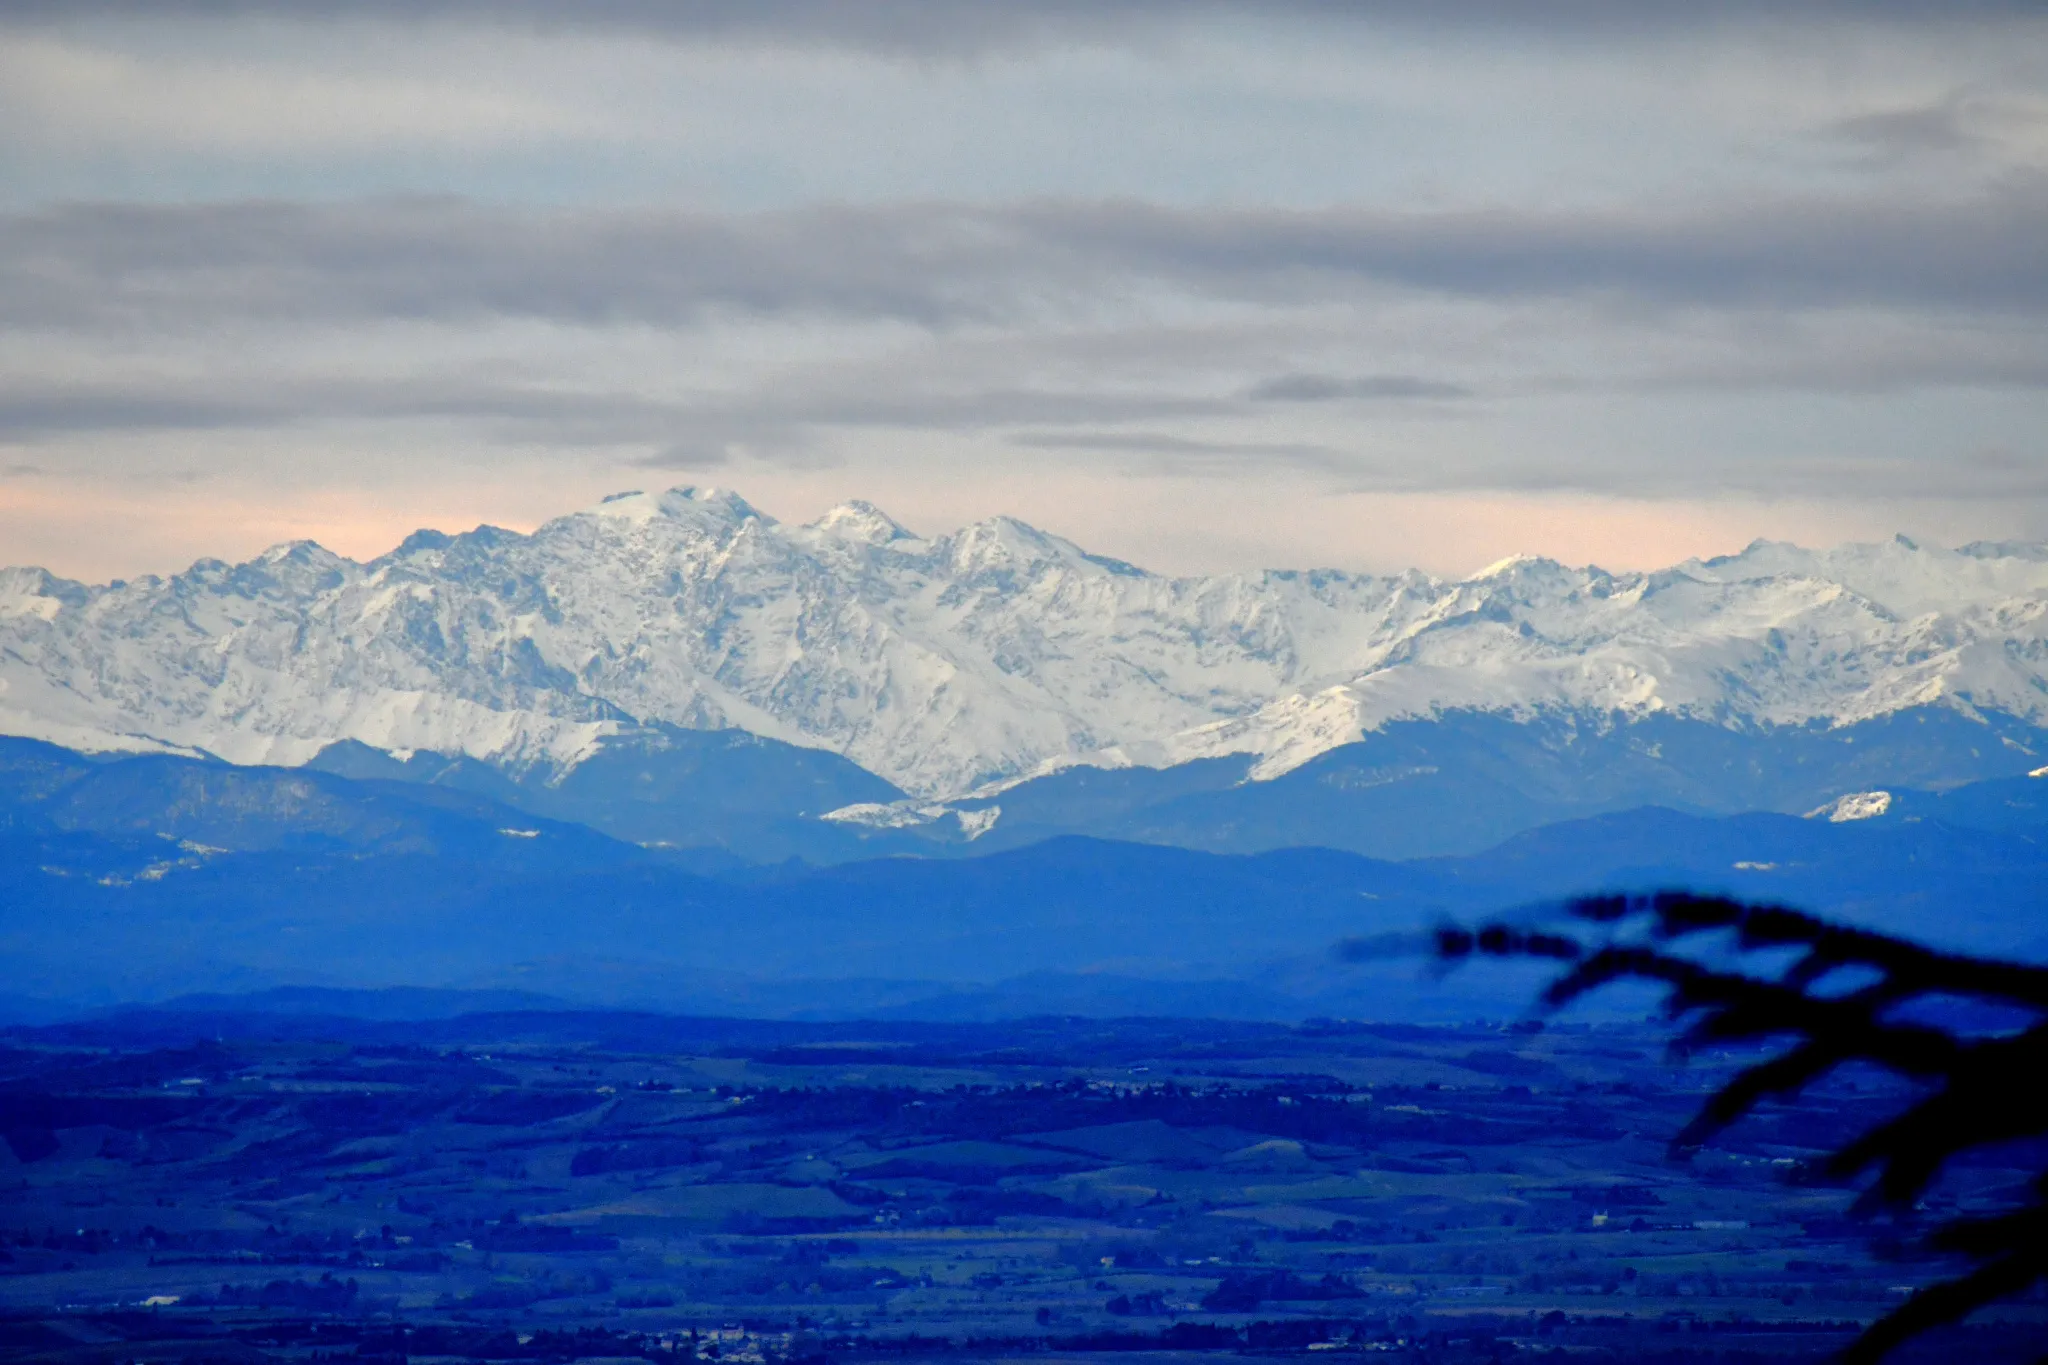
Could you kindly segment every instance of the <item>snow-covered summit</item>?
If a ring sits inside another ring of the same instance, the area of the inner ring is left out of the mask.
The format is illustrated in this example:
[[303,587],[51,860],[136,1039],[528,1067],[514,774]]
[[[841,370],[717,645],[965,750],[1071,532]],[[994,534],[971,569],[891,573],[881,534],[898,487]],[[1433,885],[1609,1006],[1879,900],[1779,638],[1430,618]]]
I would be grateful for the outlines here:
[[861,500],[852,500],[834,507],[809,525],[809,529],[824,535],[857,541],[871,545],[917,539],[914,535],[874,505]]
[[780,523],[725,489],[622,493],[533,531],[421,532],[365,565],[301,541],[234,565],[206,560],[171,578],[87,587],[32,569],[0,570],[0,729],[92,749],[178,747],[245,762],[302,762],[336,739],[566,768],[634,722],[730,727],[839,752],[929,800],[1073,763],[1162,763],[1227,753],[1254,753],[1269,777],[1397,719],[1468,708],[1524,715],[1563,710],[1627,717],[1666,711],[1735,726],[1849,722],[1925,704],[1997,710],[2048,723],[2048,547],[2020,542],[1942,549],[1903,540],[1817,551],[1761,541],[1734,555],[1630,575],[1516,555],[1466,579],[1288,570],[1177,579],[1142,571],[1005,516],[922,537],[867,503],[848,502],[806,525]]

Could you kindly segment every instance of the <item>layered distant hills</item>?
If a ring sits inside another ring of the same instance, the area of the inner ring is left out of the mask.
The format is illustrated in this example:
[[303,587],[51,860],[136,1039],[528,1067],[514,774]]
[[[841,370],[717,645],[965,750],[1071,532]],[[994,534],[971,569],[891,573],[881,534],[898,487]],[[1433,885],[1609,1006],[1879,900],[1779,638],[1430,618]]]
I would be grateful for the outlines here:
[[45,1005],[284,985],[536,990],[579,1000],[776,1012],[1173,1011],[1414,1015],[1481,998],[1333,960],[1329,945],[1587,890],[1678,881],[1793,901],[1903,931],[2007,952],[2048,951],[2048,548],[2022,543],[1939,549],[1898,541],[1819,552],[1759,542],[1740,555],[1627,576],[1516,558],[1468,579],[1280,571],[1199,579],[1155,576],[1003,518],[926,540],[859,503],[803,527],[778,524],[730,494],[689,490],[618,497],[534,532],[422,533],[368,565],[292,544],[238,566],[206,561],[175,577],[89,587],[20,568],[0,577],[0,994]]
[[[152,755],[97,760],[31,741],[0,741],[0,998],[0,1013],[280,986],[527,991],[570,1001],[744,1014],[973,1016],[1058,1012],[1448,1018],[1521,1013],[1532,996],[1526,980],[1433,981],[1415,950],[1433,924],[1529,906],[1587,890],[1684,885],[1788,902],[1959,947],[2048,957],[2048,780],[2018,776],[1931,792],[1860,793],[1808,817],[1765,813],[1711,817],[1652,807],[1536,827],[1477,854],[1394,861],[1312,846],[1235,855],[1067,834],[980,856],[872,858],[835,864],[748,864],[725,852],[644,847],[478,795],[428,784]],[[1335,944],[1361,938],[1386,948],[1363,965],[1338,960]]]

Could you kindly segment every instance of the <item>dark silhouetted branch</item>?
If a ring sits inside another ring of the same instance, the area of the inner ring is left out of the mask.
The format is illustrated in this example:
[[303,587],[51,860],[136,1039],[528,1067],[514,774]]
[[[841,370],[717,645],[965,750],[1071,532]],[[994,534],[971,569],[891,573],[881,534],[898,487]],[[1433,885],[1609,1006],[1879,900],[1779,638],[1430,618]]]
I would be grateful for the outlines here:
[[[1917,1202],[1956,1155],[1988,1144],[2048,1134],[2048,968],[1945,953],[1890,936],[1835,924],[1787,907],[1749,904],[1680,890],[1649,895],[1588,897],[1567,904],[1572,918],[1608,931],[1603,942],[1497,924],[1476,929],[1446,928],[1436,934],[1438,958],[1451,963],[1477,955],[1547,959],[1567,965],[1542,998],[1553,1009],[1613,983],[1633,979],[1663,986],[1667,1016],[1684,1026],[1673,1044],[1680,1054],[1710,1045],[1769,1044],[1784,1050],[1741,1071],[1712,1097],[1673,1142],[1681,1151],[1705,1143],[1769,1098],[1793,1102],[1810,1086],[1849,1062],[1871,1064],[1924,1085],[1926,1093],[1903,1112],[1842,1146],[1820,1168],[1835,1179],[1876,1173],[1863,1204],[1905,1209]],[[1843,1358],[1874,1363],[1904,1341],[2048,1279],[2048,1172],[2035,1181],[2030,1205],[1996,1218],[1954,1219],[1935,1228],[1927,1245],[1977,1262],[1969,1273],[1925,1288],[1865,1332]],[[1709,965],[1674,952],[1673,945],[1711,932],[1728,934],[1738,952],[1792,950],[1791,963],[1773,978]],[[1946,999],[2031,1015],[2027,1028],[1971,1036],[1911,1016],[1907,1008]],[[1616,940],[1611,935],[1634,924],[1647,930],[1641,941]],[[1822,989],[1843,973],[1860,981],[1833,994]]]

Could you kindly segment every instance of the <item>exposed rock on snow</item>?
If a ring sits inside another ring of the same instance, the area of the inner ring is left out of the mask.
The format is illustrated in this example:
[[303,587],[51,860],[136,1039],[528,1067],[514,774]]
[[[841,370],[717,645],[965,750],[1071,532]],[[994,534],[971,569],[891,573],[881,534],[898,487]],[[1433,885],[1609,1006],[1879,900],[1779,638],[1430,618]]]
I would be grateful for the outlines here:
[[1892,803],[1892,795],[1886,791],[1868,791],[1847,794],[1808,813],[1807,818],[1825,818],[1832,823],[1843,823],[1875,818],[1888,813]]

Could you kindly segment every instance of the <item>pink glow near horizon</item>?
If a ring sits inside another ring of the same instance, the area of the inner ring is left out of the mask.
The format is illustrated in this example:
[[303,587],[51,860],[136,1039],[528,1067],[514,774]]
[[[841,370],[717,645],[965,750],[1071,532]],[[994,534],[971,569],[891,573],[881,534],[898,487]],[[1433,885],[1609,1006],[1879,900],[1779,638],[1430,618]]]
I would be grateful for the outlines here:
[[[1528,553],[1620,571],[1662,567],[1692,557],[1734,552],[1758,536],[1818,545],[1889,535],[1881,509],[1859,508],[1857,517],[1815,503],[1699,503],[1500,493],[1331,493],[1284,481],[1257,490],[1223,480],[1149,480],[1068,474],[1056,479],[978,478],[941,484],[909,477],[755,473],[735,480],[693,480],[731,486],[770,515],[803,522],[846,498],[864,497],[921,534],[940,534],[982,517],[1009,514],[1100,552],[1168,573],[1210,573],[1271,567],[1330,567],[1378,571],[1415,567],[1446,576],[1465,575],[1509,554]],[[177,572],[199,558],[245,559],[278,542],[308,538],[355,559],[375,558],[421,526],[456,532],[489,523],[524,532],[624,486],[658,488],[690,480],[643,470],[601,477],[404,488],[322,487],[282,496],[275,490],[174,484],[111,490],[49,478],[0,484],[0,562],[33,565],[89,581]],[[1914,531],[1935,536],[1921,506]]]

